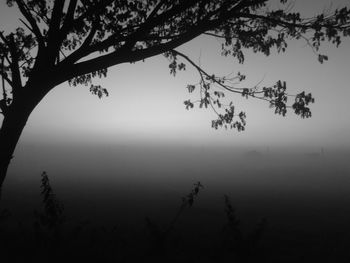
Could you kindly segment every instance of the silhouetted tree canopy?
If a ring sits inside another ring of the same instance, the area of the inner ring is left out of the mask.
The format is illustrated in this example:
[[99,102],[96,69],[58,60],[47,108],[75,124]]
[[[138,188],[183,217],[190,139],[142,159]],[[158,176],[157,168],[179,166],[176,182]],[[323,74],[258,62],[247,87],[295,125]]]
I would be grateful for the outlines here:
[[123,63],[132,63],[163,54],[169,61],[170,73],[175,75],[177,71],[185,69],[186,65],[192,66],[199,72],[199,83],[195,85],[188,85],[188,92],[199,92],[197,101],[186,100],[184,104],[188,110],[198,103],[199,107],[211,107],[217,115],[217,119],[212,121],[212,126],[216,128],[223,127],[245,130],[245,112],[236,112],[233,103],[223,103],[221,99],[229,93],[236,93],[248,98],[266,100],[276,113],[284,116],[289,108],[296,114],[304,118],[311,117],[309,104],[315,101],[311,95],[303,92],[293,96],[287,93],[285,82],[279,81],[268,87],[242,87],[239,83],[246,77],[239,73],[235,76],[222,77],[214,75],[195,63],[189,56],[178,51],[178,47],[203,34],[222,39],[222,55],[231,56],[243,64],[245,51],[250,50],[268,55],[274,50],[285,52],[289,39],[299,39],[306,42],[316,54],[320,64],[329,58],[318,51],[322,42],[330,42],[339,47],[342,38],[350,35],[350,10],[346,7],[335,10],[331,13],[316,14],[311,18],[303,18],[299,13],[291,11],[292,1],[286,0],[275,1],[261,0],[93,0],[7,0],[7,5],[20,10],[22,26],[9,34],[0,31],[0,48],[1,64],[0,73],[3,79],[3,90],[0,105],[4,118],[0,132],[1,168],[0,174],[3,179],[20,135],[31,112],[49,91],[61,83],[68,81],[73,86],[82,84],[90,86],[90,91],[100,97],[108,94],[106,88],[93,84],[94,77],[107,77],[109,67]]

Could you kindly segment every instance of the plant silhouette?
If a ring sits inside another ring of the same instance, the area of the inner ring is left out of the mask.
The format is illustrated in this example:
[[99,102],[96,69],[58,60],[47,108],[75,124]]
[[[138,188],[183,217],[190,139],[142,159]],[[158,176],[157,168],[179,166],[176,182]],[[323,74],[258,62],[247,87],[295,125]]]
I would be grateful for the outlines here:
[[174,228],[180,217],[184,212],[186,208],[190,208],[193,206],[195,198],[197,198],[200,190],[204,186],[199,182],[194,184],[193,188],[189,194],[183,197],[182,196],[182,201],[180,206],[178,210],[175,215],[170,222],[165,228],[162,228],[155,223],[150,219],[146,216],[146,225],[149,231],[154,242],[154,246],[153,249],[159,254],[164,254],[166,242],[171,232]]
[[45,253],[47,257],[54,259],[58,259],[60,251],[64,245],[63,234],[63,226],[65,222],[64,209],[62,204],[58,200],[55,195],[49,181],[48,174],[44,171],[41,175],[41,195],[43,199],[43,211],[41,212],[34,210],[34,216],[36,220],[34,223],[34,227],[36,239],[38,246],[43,248],[43,253]]
[[260,223],[258,223],[254,231],[248,236],[244,236],[240,227],[240,220],[239,220],[228,196],[224,195],[225,208],[225,212],[227,220],[227,224],[223,227],[223,237],[224,235],[223,243],[224,247],[230,251],[232,251],[234,255],[239,262],[251,262],[253,259],[262,261],[261,255],[256,255],[257,251],[258,244],[262,237],[267,225],[266,219],[262,219]]
[[[140,232],[136,235],[123,231],[123,225],[119,224],[111,229],[103,226],[93,225],[83,222],[69,224],[62,205],[55,195],[46,172],[42,172],[41,177],[41,194],[43,205],[42,211],[34,213],[35,224],[30,229],[19,223],[17,233],[5,228],[5,220],[11,219],[12,215],[8,211],[1,213],[0,228],[0,254],[2,262],[126,262],[216,262],[220,263],[231,262],[280,262],[270,260],[274,254],[282,252],[274,250],[276,245],[281,246],[280,240],[274,240],[271,247],[266,247],[265,240],[266,231],[271,231],[267,226],[267,220],[263,219],[258,223],[252,231],[246,232],[229,197],[224,195],[224,210],[222,215],[226,222],[222,228],[218,225],[219,230],[211,235],[208,245],[202,246],[198,236],[191,234],[195,230],[190,227],[180,231],[180,218],[184,219],[183,214],[195,205],[203,186],[200,182],[195,183],[190,193],[184,196],[179,207],[169,221],[163,225],[157,223],[153,220],[146,218],[145,232]],[[347,244],[345,236],[339,233],[327,234],[327,241],[321,255],[325,254],[324,259],[330,261],[337,258],[336,262],[345,262],[338,253],[342,253]],[[206,222],[201,222],[200,214],[192,213],[196,218],[196,222],[201,226],[209,227]],[[183,239],[180,235],[192,236],[193,242]],[[278,260],[290,260],[281,254],[277,254]],[[309,253],[310,247],[305,247],[303,251],[297,253]],[[142,225],[142,217],[139,221]]]

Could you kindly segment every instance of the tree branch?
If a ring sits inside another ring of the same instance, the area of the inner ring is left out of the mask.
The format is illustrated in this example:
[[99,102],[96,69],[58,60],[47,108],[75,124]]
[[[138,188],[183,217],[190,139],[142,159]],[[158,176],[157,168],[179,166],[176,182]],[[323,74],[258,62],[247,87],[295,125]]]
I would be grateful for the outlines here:
[[0,70],[0,74],[3,79],[13,88],[13,84],[11,80],[9,79],[7,74],[5,73],[7,72],[1,71]]
[[5,87],[5,76],[7,77],[4,70],[4,59],[2,56],[1,61],[1,69],[0,74],[2,78],[2,93],[3,91],[2,97],[3,97],[0,101],[0,107],[1,113],[5,116],[7,112],[8,106],[8,99]]
[[[165,22],[172,17],[182,11],[194,5],[199,0],[188,0],[170,10],[163,13],[155,17],[150,17],[142,24],[139,27],[136,31],[127,37],[118,35],[117,33],[102,41],[90,47],[75,53],[71,60],[67,60],[67,62],[75,62],[84,57],[94,52],[106,49],[123,41],[125,41],[124,48],[125,46],[124,52],[132,48],[137,41],[150,40],[148,32],[153,28],[160,25]],[[242,1],[238,1],[231,10],[225,12],[223,6],[210,13],[204,18],[200,21],[198,25],[192,26],[192,29],[203,32],[217,25],[222,21],[227,18],[229,14],[232,14],[235,8],[240,5]],[[209,18],[213,15],[223,10],[223,15],[219,19],[210,21]],[[172,39],[177,38],[174,36],[163,36],[162,39]],[[182,34],[177,36],[181,37],[187,33]],[[159,6],[162,3],[159,3],[157,8],[161,8]],[[160,39],[159,36],[154,39]],[[196,34],[197,36],[201,34]],[[191,31],[191,28],[188,30]]]
[[[236,88],[226,85],[221,81],[220,81],[212,75],[211,75],[205,71],[186,55],[176,50],[172,50],[171,52],[172,52],[176,55],[180,56],[190,63],[199,73],[203,82],[204,82],[203,74],[207,79],[208,79],[212,81],[219,86],[224,89],[230,92],[252,97],[258,99],[270,102],[275,102],[275,100],[266,98],[267,97],[261,96],[256,96],[256,94],[260,94],[265,92],[261,90],[258,90],[258,86],[261,81],[252,88],[248,89],[249,88]],[[284,94],[287,96],[291,96],[295,97],[295,95],[290,95],[286,93]],[[249,92],[245,91],[249,90]]]
[[3,34],[3,31],[0,31],[0,37],[1,39],[8,48],[9,48],[10,45],[8,40],[7,40]]
[[[282,26],[292,28],[300,28],[305,30],[310,29],[314,29],[312,21],[309,21],[305,23],[293,23],[285,21],[279,19],[271,18],[266,16],[248,13],[237,13],[238,16],[242,18],[259,19],[274,23],[280,26]],[[334,24],[334,28],[344,29],[344,27],[338,27],[335,25]],[[322,24],[319,26],[326,27],[328,26],[324,24]]]
[[0,73],[2,77],[2,88],[3,94],[3,98],[6,102],[6,96],[7,98],[6,93],[4,79],[5,72],[4,69],[4,58],[1,58],[1,71]]
[[67,33],[68,28],[70,28],[74,20],[74,14],[77,4],[77,0],[71,0],[69,3],[69,4],[65,20],[61,29],[61,33],[60,31],[61,36],[66,36],[66,31]]
[[147,18],[148,19],[153,18],[157,13],[163,5],[167,0],[160,0],[159,2],[154,8],[150,14]]
[[228,87],[222,83],[217,81],[214,80],[216,79],[213,79],[211,75],[210,75],[199,66],[191,60],[188,56],[180,52],[173,49],[171,52],[175,53],[174,54],[182,57],[187,61],[199,72],[201,76],[204,75],[209,78],[212,79],[220,86],[226,90],[228,90],[228,91],[240,94],[242,94],[242,91],[235,90],[231,88]]
[[16,43],[15,45],[13,34],[10,35],[9,46],[11,57],[12,58],[11,61],[10,65],[12,76],[12,89],[14,99],[18,91],[22,86],[21,76],[20,71],[19,64],[19,60],[17,52]]
[[200,35],[197,30],[197,32],[192,32],[181,38],[170,41],[166,43],[155,46],[149,48],[132,51],[127,48],[123,47],[111,53],[97,57],[93,59],[62,68],[62,70],[66,69],[64,74],[66,79],[67,80],[77,76],[90,73],[98,70],[102,68],[107,68],[111,66],[123,63],[140,61],[150,57],[158,55],[168,51],[181,45]]
[[21,0],[16,0],[16,2],[18,6],[20,11],[30,24],[33,31],[38,41],[39,47],[41,49],[45,47],[45,42],[40,30],[35,20],[31,14],[24,2]]
[[[147,34],[150,29],[162,23],[171,17],[185,8],[194,4],[197,0],[189,0],[183,4],[176,7],[156,17],[151,17],[144,23],[140,25],[140,26],[134,33],[127,37],[121,36],[120,37],[119,32],[113,35],[101,42],[100,42],[89,48],[85,47],[82,49],[79,48],[78,52],[73,52],[74,56],[69,56],[67,62],[73,63],[86,56],[90,54],[100,50],[107,49],[112,46],[125,40],[125,47],[124,52],[127,49],[131,49],[134,45],[140,38],[142,36]],[[105,5],[100,4],[99,7],[102,8],[108,5],[109,0],[105,0]],[[76,19],[74,23],[77,23],[77,20],[82,18],[85,15],[81,15],[78,19]],[[161,4],[160,2],[157,7],[160,8]]]
[[92,24],[90,32],[86,38],[85,39],[82,45],[75,51],[66,58],[62,63],[67,64],[72,64],[74,63],[83,57],[87,56],[89,54],[94,52],[92,47],[89,48],[89,47],[94,36],[95,36],[98,26],[99,22],[98,23],[97,21]]
[[103,10],[104,8],[116,0],[102,0],[100,1],[86,10],[85,13],[84,13],[77,18],[72,20],[69,24],[67,23],[65,28],[65,31],[61,30],[61,34],[63,35],[67,35],[71,29],[72,30],[76,25],[78,25],[89,16],[99,14],[99,12]]
[[26,27],[35,35],[35,33],[33,29],[24,21],[21,19],[19,19],[24,25]]
[[[198,24],[193,26],[185,33],[180,37],[158,45],[143,49],[132,51],[130,51],[130,47],[124,46],[117,50],[108,54],[99,56],[99,57],[72,65],[66,65],[69,69],[67,73],[68,79],[81,75],[96,71],[102,68],[105,68],[122,63],[139,61],[153,56],[158,55],[175,48],[195,38],[205,32],[216,27],[235,13],[235,9],[237,6],[236,4],[233,8],[223,13],[219,18],[212,20],[208,20],[207,17],[203,18]],[[138,30],[133,34],[125,39],[126,43],[130,39],[129,41],[135,41],[140,40],[137,38],[142,38],[145,33],[144,30],[148,30],[152,26],[156,26],[158,22],[161,23],[167,20],[182,9],[175,8],[161,14],[153,19],[151,19],[146,23],[141,26],[142,30]],[[197,1],[193,0],[185,1],[182,5],[187,7],[192,5]],[[87,50],[85,55],[91,54],[92,51],[96,51],[93,46],[92,48]],[[164,14],[170,15],[168,17]]]
[[60,24],[62,17],[65,0],[55,0],[48,31],[48,48],[49,58],[48,58],[51,63],[54,63],[59,53],[60,41]]

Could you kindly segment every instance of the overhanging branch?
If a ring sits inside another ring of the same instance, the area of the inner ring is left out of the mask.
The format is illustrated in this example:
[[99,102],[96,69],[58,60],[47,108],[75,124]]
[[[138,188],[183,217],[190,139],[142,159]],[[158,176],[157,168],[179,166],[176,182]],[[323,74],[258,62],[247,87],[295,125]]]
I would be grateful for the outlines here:
[[96,71],[102,68],[107,68],[119,64],[129,62],[134,62],[142,60],[164,53],[177,47],[191,40],[200,35],[202,31],[194,30],[185,34],[184,34],[182,38],[177,39],[161,44],[147,48],[132,51],[128,48],[123,47],[111,53],[97,57],[91,60],[85,61],[72,65],[66,67],[61,70],[65,71],[66,80],[70,79],[74,77]]
[[[150,29],[162,23],[185,8],[190,7],[197,2],[194,0],[189,1],[186,1],[170,10],[163,13],[153,18],[148,20],[137,29],[137,31],[124,39],[126,45],[111,53],[106,55],[102,55],[99,57],[73,65],[69,65],[70,71],[68,79],[95,71],[102,68],[107,68],[114,65],[127,62],[133,62],[145,59],[149,57],[157,55],[173,49],[191,40],[205,32],[216,27],[231,16],[235,14],[237,6],[243,1],[239,1],[232,9],[224,11],[221,7],[207,15],[210,16],[222,10],[223,12],[218,18],[211,20],[207,17],[204,18],[195,25],[189,28],[187,32],[182,34],[179,38],[158,45],[143,49],[134,51],[130,51],[131,48],[130,43],[135,43],[145,37]],[[84,50],[71,61],[76,61],[81,58],[101,49],[106,49],[122,40],[113,36]]]
[[[220,88],[233,93],[237,93],[247,98],[250,97],[269,102],[271,107],[275,108],[275,113],[285,116],[288,108],[293,109],[295,113],[303,118],[307,118],[311,116],[311,112],[307,105],[314,102],[311,93],[307,94],[303,92],[295,95],[291,95],[286,92],[286,83],[279,81],[275,84],[269,87],[258,87],[259,83],[252,88],[242,88],[234,87],[226,77],[218,77],[213,74],[211,75],[205,71],[186,55],[181,52],[172,49],[172,53],[176,62],[176,56],[180,56],[193,66],[198,72],[201,79],[199,83],[200,88],[201,100],[194,102],[188,100],[184,102],[187,109],[192,108],[195,102],[200,103],[200,107],[205,106],[205,107],[210,106],[214,111],[218,117],[218,119],[212,122],[213,127],[223,126],[233,128],[244,129],[245,123],[245,114],[241,112],[239,115],[235,115],[235,110],[232,102],[228,105],[223,104],[221,100],[225,95],[223,92],[215,90]],[[288,97],[294,97],[295,101],[291,106],[287,105]],[[221,114],[216,110],[223,106],[225,106],[225,114]],[[233,78],[242,81],[246,77],[239,74]],[[188,89],[191,94],[195,88],[196,85],[188,85]],[[233,123],[233,117],[238,116],[242,121]]]
[[172,52],[176,55],[180,56],[190,63],[200,74],[201,76],[204,75],[208,78],[212,79],[213,81],[224,89],[231,92],[236,93],[242,94],[242,91],[239,91],[229,87],[218,81],[205,71],[192,60],[186,55],[178,51],[174,50],[170,51]]

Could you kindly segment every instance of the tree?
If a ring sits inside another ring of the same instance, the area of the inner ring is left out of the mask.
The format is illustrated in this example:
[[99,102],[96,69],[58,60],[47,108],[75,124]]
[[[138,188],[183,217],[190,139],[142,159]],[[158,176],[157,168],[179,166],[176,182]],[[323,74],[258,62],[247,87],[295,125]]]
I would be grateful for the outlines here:
[[[310,18],[302,18],[299,13],[291,12],[289,0],[280,0],[274,3],[267,0],[96,0],[7,0],[7,5],[17,7],[23,17],[18,19],[23,25],[10,34],[0,31],[0,50],[2,85],[2,95],[0,107],[3,118],[0,134],[0,186],[2,184],[17,143],[28,118],[33,110],[49,91],[61,83],[68,81],[70,85],[88,84],[92,93],[100,97],[108,94],[107,90],[92,82],[94,77],[105,77],[109,67],[124,63],[132,63],[162,54],[170,61],[169,67],[172,74],[185,68],[184,62],[194,67],[199,72],[200,82],[196,85],[188,85],[188,92],[199,91],[200,97],[195,103],[189,100],[184,101],[186,109],[193,108],[196,103],[201,107],[211,107],[217,115],[217,119],[212,121],[212,126],[216,128],[223,127],[245,130],[245,112],[236,113],[233,103],[225,104],[221,99],[228,93],[236,93],[246,97],[265,100],[274,108],[276,113],[284,116],[289,108],[305,119],[311,116],[309,104],[315,101],[312,96],[303,92],[295,95],[292,104],[287,104],[289,95],[286,90],[286,83],[282,81],[268,87],[241,87],[238,83],[246,77],[238,73],[235,77],[219,77],[207,72],[188,56],[176,50],[180,46],[203,34],[222,39],[222,54],[226,56],[231,55],[243,64],[245,49],[260,52],[268,56],[273,48],[282,53],[286,50],[288,39],[300,39],[306,41],[317,55],[320,62],[327,60],[327,56],[318,53],[320,44],[325,41],[331,42],[338,46],[341,42],[341,38],[350,35],[350,10],[345,7],[328,14],[320,14]],[[279,7],[268,9],[274,4]]]

